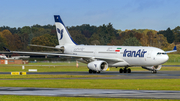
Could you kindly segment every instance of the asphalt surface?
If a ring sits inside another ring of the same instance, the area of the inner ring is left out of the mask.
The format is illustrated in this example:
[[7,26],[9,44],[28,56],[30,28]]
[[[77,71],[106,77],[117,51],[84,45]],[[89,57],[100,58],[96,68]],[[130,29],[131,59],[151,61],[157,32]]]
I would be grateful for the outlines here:
[[[153,74],[149,71],[133,71],[130,73],[120,73],[116,71],[112,72],[113,71],[108,71],[106,72],[102,72],[99,74],[95,73],[97,74],[90,74],[87,72],[27,72],[27,75],[35,74],[46,75],[44,74],[53,75],[111,75],[108,77],[96,77],[80,78],[58,78],[61,79],[180,79],[180,71],[159,71],[155,74]],[[0,72],[0,74],[11,74],[11,72]]]
[[28,95],[45,96],[57,96],[74,97],[97,97],[114,98],[136,98],[153,99],[180,99],[180,91],[163,91],[145,90],[116,90],[98,89],[70,89],[58,88],[60,89],[54,88],[30,88],[12,87],[0,87],[0,94],[3,95]]
[[[180,79],[180,71],[158,71],[158,73],[154,74],[153,74],[149,71],[134,71],[131,73],[126,73],[112,72],[108,71],[110,72],[106,71],[108,72],[102,72],[99,74],[95,73],[97,74],[90,74],[87,72],[41,72],[43,73],[37,72],[32,72],[34,73],[29,72],[26,74],[47,74],[56,75],[60,74],[71,75],[110,75],[113,77],[102,77],[88,78],[88,79],[175,79]],[[87,79],[86,77],[82,79]]]

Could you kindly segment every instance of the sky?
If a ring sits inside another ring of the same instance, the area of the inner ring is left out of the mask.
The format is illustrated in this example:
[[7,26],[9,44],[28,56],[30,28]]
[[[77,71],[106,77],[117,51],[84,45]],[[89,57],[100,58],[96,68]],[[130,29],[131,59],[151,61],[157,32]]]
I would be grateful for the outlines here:
[[178,26],[180,26],[180,0],[0,0],[0,26],[19,27],[27,26],[31,26],[37,24],[42,25],[55,24],[53,15],[60,15],[65,25],[70,27],[84,24],[88,24],[98,26],[105,24],[111,23],[115,29],[119,29],[123,30],[130,29],[151,29],[159,31],[160,30],[165,30],[169,27],[173,29]]

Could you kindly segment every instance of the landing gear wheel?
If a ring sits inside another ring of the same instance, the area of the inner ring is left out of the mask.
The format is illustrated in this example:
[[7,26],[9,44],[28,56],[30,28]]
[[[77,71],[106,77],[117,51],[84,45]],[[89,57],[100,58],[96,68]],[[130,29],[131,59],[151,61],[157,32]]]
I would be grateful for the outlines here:
[[90,74],[93,72],[90,68],[89,71]]
[[120,70],[119,68],[119,73],[123,73],[124,72],[122,68]]
[[94,74],[98,72],[94,71],[93,71]]
[[131,69],[129,67],[127,70],[128,73],[131,73]]
[[126,68],[124,69],[124,73],[127,73],[128,72]]

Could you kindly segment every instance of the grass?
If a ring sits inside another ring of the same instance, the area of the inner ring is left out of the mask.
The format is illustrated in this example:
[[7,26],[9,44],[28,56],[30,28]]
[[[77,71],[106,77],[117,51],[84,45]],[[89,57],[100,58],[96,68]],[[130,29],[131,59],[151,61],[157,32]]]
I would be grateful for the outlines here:
[[180,71],[180,67],[162,67],[160,71]]
[[10,95],[0,95],[0,101],[180,101],[178,100],[161,99],[134,99],[118,98],[98,98],[82,97],[56,97],[40,96],[26,96]]
[[74,66],[25,66],[25,68],[26,69],[22,70],[22,66],[0,66],[0,72],[11,72],[15,71],[22,72],[20,71],[24,72],[28,72],[28,69],[37,69],[38,72],[58,72],[73,71],[88,71],[88,68],[86,67],[80,67],[78,68]]
[[178,100],[161,99],[134,99],[118,98],[97,98],[81,97],[55,97],[39,96],[23,96],[7,95],[0,95],[0,99],[1,97],[0,101],[4,101],[2,100],[7,101],[25,101],[29,100],[30,101],[35,101],[33,100],[38,101],[85,101],[83,100],[88,101],[180,101]]
[[168,54],[169,58],[169,60],[163,65],[180,65],[180,54]]
[[0,74],[0,79],[26,79],[33,78],[31,79],[35,78],[39,79],[37,78],[87,78],[102,77],[112,77],[112,75],[40,75],[36,74],[30,75],[16,75],[4,74]]
[[167,62],[162,65],[180,65],[180,62]]
[[180,80],[178,79],[120,79],[122,80],[116,79],[25,79],[21,80],[0,80],[0,87],[33,87],[52,88],[74,88],[93,89],[116,89],[133,90],[138,90],[136,89],[145,90],[180,90]]

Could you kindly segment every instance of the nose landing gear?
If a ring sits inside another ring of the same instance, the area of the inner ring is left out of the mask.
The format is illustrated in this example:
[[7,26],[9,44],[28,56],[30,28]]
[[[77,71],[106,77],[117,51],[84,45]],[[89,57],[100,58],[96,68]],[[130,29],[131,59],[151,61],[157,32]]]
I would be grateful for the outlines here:
[[157,73],[157,70],[152,70],[152,74]]

